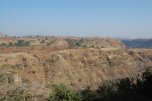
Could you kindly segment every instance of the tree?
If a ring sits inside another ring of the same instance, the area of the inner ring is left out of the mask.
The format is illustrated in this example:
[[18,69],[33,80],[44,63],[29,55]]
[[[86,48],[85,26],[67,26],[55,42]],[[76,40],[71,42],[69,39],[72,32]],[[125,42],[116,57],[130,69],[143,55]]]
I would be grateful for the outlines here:
[[81,45],[78,41],[76,44],[77,47],[80,47]]
[[141,87],[141,91],[143,95],[150,98],[151,100],[152,98],[152,70],[151,69],[147,69],[143,74],[143,78],[142,76],[143,80],[143,81],[140,87]]

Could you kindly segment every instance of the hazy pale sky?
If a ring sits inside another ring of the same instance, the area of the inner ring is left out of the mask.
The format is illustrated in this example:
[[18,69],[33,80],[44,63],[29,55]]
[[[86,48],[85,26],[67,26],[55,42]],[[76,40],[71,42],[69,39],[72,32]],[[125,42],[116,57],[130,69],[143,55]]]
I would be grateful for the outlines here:
[[0,32],[6,33],[10,35],[27,35],[34,34],[49,35],[80,36],[91,36],[112,37],[116,37],[139,38],[152,38],[152,0],[0,0]]

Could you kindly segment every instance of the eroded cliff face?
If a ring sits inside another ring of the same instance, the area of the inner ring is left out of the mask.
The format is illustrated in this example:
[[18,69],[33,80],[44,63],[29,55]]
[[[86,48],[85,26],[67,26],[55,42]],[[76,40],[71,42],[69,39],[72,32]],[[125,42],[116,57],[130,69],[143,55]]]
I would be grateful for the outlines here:
[[140,49],[129,49],[107,48],[99,49],[87,48],[85,49],[72,49],[53,52],[43,54],[39,53],[40,54],[28,53],[24,52],[22,53],[0,54],[0,87],[1,91],[5,91],[12,88],[17,86],[21,86],[26,89],[30,89],[30,91],[37,95],[47,95],[50,91],[54,85],[64,84],[74,89],[85,89],[86,87],[90,87],[95,90],[100,84],[107,80],[116,80],[121,78],[130,77],[135,77],[139,76],[143,69],[152,67],[152,50],[148,49],[138,50]]

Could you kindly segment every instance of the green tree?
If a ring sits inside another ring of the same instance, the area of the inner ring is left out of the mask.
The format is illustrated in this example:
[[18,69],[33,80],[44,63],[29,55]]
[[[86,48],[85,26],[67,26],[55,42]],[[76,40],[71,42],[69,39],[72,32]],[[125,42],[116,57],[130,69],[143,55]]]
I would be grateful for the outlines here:
[[142,76],[143,80],[143,81],[140,87],[141,87],[141,93],[145,96],[151,99],[152,99],[152,69],[147,69],[143,74],[143,78]]
[[76,46],[79,47],[81,46],[80,42],[76,42]]

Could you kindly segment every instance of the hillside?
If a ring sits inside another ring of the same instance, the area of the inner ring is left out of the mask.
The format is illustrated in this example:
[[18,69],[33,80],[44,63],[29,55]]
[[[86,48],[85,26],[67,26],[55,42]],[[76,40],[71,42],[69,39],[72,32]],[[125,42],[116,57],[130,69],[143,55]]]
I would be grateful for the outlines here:
[[[93,38],[88,38],[66,37],[42,37],[38,36],[34,37],[19,37],[21,38],[13,37],[8,37],[10,36],[4,38],[0,38],[1,45],[0,46],[0,98],[4,97],[13,91],[20,88],[24,89],[24,91],[30,93],[34,97],[35,101],[45,101],[48,97],[55,85],[63,84],[70,88],[74,90],[83,90],[87,88],[94,90],[98,88],[99,86],[107,81],[112,81],[114,82],[120,79],[128,77],[139,78],[142,72],[147,68],[152,68],[152,49],[126,49],[124,45],[122,44],[120,40],[113,39]],[[5,40],[9,38],[11,40]]]
[[84,89],[91,86],[91,89],[95,89],[102,83],[107,80],[116,80],[120,78],[131,77],[139,77],[140,73],[146,68],[151,68],[152,64],[152,50],[143,49],[143,50],[136,49],[130,50],[115,48],[106,48],[98,49],[88,48],[84,49],[78,48],[80,49],[67,49],[55,51],[47,51],[47,54],[42,52],[46,51],[40,51],[41,53],[35,51],[27,52],[7,53],[0,54],[0,87],[1,93],[5,93],[12,90],[14,88],[20,86],[29,91],[38,98],[46,98],[54,86],[54,85],[63,84],[76,90],[80,89]]
[[99,48],[97,49],[102,48],[112,48],[110,47],[117,48],[125,48],[125,46],[120,42],[122,41],[114,39],[102,38],[68,38],[66,39],[65,39],[68,43],[71,49],[72,48],[78,47],[89,48]]
[[12,37],[6,36],[8,37],[0,37],[0,47],[3,46],[24,46],[25,43],[25,46],[45,46],[54,47],[52,48],[57,47],[61,47],[78,48],[99,48],[97,49],[102,48],[112,48],[110,47],[117,48],[125,48],[125,47],[120,40],[107,38],[87,38],[71,37],[46,37],[42,36],[44,37],[39,36],[27,37]]
[[152,39],[135,39],[133,40],[122,40],[122,41],[127,47],[132,48],[152,48]]

